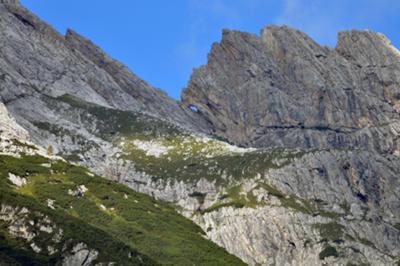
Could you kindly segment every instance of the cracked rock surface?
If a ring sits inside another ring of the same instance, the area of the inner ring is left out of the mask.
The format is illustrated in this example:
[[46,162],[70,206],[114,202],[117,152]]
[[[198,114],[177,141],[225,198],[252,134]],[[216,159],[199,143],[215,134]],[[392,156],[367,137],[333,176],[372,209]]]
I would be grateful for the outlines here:
[[302,32],[286,27],[268,26],[261,31],[260,36],[229,30],[223,31],[222,42],[214,44],[209,55],[207,64],[195,70],[183,95],[183,103],[197,106],[199,110],[198,116],[208,122],[216,134],[241,145],[263,147],[348,148],[363,148],[373,149],[383,152],[392,152],[398,149],[397,142],[399,114],[400,54],[382,34],[366,31],[340,32],[336,49],[320,46]]

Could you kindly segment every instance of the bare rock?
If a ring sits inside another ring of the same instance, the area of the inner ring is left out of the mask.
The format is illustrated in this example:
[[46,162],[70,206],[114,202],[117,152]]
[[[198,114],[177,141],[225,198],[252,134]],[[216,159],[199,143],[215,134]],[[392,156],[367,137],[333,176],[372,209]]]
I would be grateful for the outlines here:
[[78,265],[87,266],[92,265],[92,262],[96,259],[98,255],[98,251],[91,249],[88,248],[86,244],[82,243],[77,243],[72,249],[69,253],[71,253],[69,255],[65,255],[65,257],[62,263],[63,266],[73,266]]
[[352,147],[372,149],[385,152],[391,152],[397,148],[397,140],[398,131],[393,132],[391,126],[397,124],[399,120],[397,95],[399,92],[400,54],[382,34],[358,31],[344,32],[340,33],[337,49],[320,46],[302,32],[286,27],[268,26],[262,30],[260,36],[234,31],[224,30],[221,43],[215,43],[209,55],[207,65],[195,70],[186,89],[182,95],[184,105],[193,105],[199,107],[198,117],[207,121],[216,134],[241,145],[262,147],[273,146],[312,148],[348,148]]

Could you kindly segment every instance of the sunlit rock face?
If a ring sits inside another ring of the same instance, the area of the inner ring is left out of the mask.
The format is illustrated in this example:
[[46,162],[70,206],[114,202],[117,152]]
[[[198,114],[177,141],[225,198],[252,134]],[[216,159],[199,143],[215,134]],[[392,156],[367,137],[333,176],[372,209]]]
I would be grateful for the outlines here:
[[[14,1],[0,1],[0,124],[2,153],[51,153],[87,167],[96,173],[174,205],[178,211],[201,226],[208,238],[250,265],[393,265],[400,259],[400,152],[398,139],[400,128],[400,54],[382,34],[366,31],[340,32],[336,48],[322,47],[303,33],[287,27],[268,26],[258,35],[224,29],[221,42],[213,44],[206,65],[194,70],[180,102],[176,102],[129,71],[127,67],[111,58],[93,43],[69,29],[64,37]],[[66,261],[74,263],[85,256],[95,261],[98,251],[76,244]],[[10,182],[25,187],[25,181],[7,173]],[[75,187],[71,189],[71,196],[86,194]],[[58,204],[47,198],[48,209]],[[30,146],[29,139],[40,146]]]
[[302,32],[286,27],[268,26],[262,30],[260,36],[234,31],[224,30],[221,43],[214,44],[208,58],[208,63],[194,71],[187,88],[182,95],[183,101],[186,105],[190,104],[199,107],[198,116],[209,122],[216,134],[241,145],[262,147],[343,148],[366,148],[386,152],[391,152],[397,149],[398,119],[399,121],[400,54],[382,34],[366,31],[340,32],[336,49],[320,46]]

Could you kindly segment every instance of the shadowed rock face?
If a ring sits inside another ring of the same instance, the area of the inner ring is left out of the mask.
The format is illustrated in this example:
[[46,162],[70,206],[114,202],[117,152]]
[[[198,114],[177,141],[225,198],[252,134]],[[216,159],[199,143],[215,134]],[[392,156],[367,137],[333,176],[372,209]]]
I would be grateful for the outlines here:
[[[208,58],[208,64],[194,71],[187,88],[182,95],[183,103],[195,105],[199,108],[199,117],[207,121],[215,133],[242,145],[264,147],[268,146],[328,148],[363,147],[389,152],[397,149],[396,138],[396,131],[392,129],[399,121],[400,65],[400,54],[383,35],[366,31],[340,32],[336,50],[320,46],[302,32],[285,27],[268,26],[261,31],[261,35],[257,36],[241,32],[224,30],[221,43],[214,44]],[[388,136],[383,139],[381,135]]]

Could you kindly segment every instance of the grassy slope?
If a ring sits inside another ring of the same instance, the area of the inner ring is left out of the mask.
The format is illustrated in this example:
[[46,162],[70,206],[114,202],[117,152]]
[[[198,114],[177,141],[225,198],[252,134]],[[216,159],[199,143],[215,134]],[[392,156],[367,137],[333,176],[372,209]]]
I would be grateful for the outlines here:
[[[115,261],[125,265],[146,264],[197,265],[242,265],[241,261],[204,238],[204,234],[199,227],[176,213],[174,209],[166,204],[157,201],[143,194],[134,192],[126,187],[90,174],[83,168],[59,161],[51,163],[50,169],[41,165],[48,160],[38,156],[24,156],[19,159],[8,156],[0,156],[0,202],[12,206],[26,206],[33,213],[39,212],[47,215],[65,232],[63,241],[72,240],[76,242],[83,242],[98,250],[101,255],[97,261]],[[7,232],[5,222],[0,222],[0,255],[0,261],[20,261],[24,265],[41,265],[54,264],[61,254],[56,254],[50,257],[35,254],[20,240],[12,238]],[[22,176],[26,176],[29,184],[18,189],[9,182],[7,178],[9,172]],[[88,189],[84,196],[79,198],[68,195],[68,189],[75,190],[78,185],[85,185]],[[55,210],[51,210],[47,205],[47,199],[55,200]],[[130,251],[138,256],[133,256],[129,262],[125,255]],[[47,239],[39,235],[38,244],[45,244]]]

